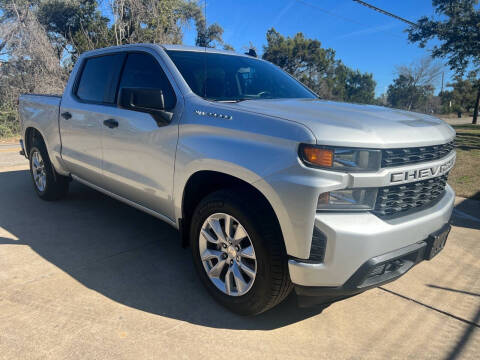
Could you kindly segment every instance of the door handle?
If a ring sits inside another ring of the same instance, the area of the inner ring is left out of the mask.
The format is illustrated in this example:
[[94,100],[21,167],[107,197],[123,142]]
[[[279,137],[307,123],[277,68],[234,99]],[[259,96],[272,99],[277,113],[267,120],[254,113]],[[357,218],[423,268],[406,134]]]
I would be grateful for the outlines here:
[[108,120],[104,120],[103,123],[106,126],[110,128],[115,128],[119,126],[118,120],[117,122],[115,119],[106,119]]
[[60,115],[66,120],[68,120],[72,118],[72,114],[69,112],[65,112]]

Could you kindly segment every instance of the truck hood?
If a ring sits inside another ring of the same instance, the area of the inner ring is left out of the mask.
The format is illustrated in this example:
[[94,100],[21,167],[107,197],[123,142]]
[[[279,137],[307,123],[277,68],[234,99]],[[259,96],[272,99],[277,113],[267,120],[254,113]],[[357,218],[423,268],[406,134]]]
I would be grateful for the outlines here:
[[455,134],[453,128],[440,119],[428,115],[371,105],[360,105],[315,99],[276,99],[272,100],[254,100],[239,102],[235,106],[247,111],[292,121],[303,124],[311,130],[315,136],[318,144],[344,146],[386,148],[424,146],[446,143],[454,138]]

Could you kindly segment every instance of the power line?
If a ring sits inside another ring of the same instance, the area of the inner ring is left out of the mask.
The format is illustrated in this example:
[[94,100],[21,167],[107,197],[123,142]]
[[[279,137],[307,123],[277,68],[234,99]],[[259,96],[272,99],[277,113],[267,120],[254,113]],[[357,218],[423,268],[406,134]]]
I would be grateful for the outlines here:
[[359,0],[352,0],[355,2],[359,3],[359,4],[378,12],[383,14],[394,18],[410,25],[415,27],[418,25],[417,24],[399,16],[382,9],[381,9],[363,1]]

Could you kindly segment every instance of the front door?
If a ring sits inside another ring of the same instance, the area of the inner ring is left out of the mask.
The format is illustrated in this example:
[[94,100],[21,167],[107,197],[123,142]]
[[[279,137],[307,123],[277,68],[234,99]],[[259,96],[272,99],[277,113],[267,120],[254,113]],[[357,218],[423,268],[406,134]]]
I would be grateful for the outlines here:
[[178,137],[178,126],[179,108],[174,90],[156,58],[152,54],[141,52],[128,53],[119,84],[117,89],[128,88],[139,88],[162,89],[165,101],[165,109],[173,114],[172,122],[165,124],[160,124],[148,113],[124,109],[117,107],[111,109],[110,117],[115,123],[103,125],[103,172],[106,189],[129,200],[174,220],[174,214],[172,196],[175,153]]

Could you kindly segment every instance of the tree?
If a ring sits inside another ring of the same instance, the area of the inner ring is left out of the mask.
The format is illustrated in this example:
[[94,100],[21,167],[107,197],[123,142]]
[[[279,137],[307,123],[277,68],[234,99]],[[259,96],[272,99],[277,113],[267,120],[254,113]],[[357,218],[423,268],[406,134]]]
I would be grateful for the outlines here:
[[61,93],[68,77],[68,73],[71,67],[83,52],[101,47],[141,42],[178,44],[182,42],[183,29],[193,21],[197,29],[197,43],[208,47],[219,45],[227,46],[222,39],[223,30],[217,23],[207,27],[201,8],[196,1],[184,0],[109,0],[112,8],[113,20],[111,25],[109,19],[102,15],[98,0],[0,0],[0,135],[7,134],[18,130],[16,103],[19,94],[27,92],[50,93]]
[[197,2],[190,2],[182,1],[182,4],[180,6],[181,10],[180,12],[184,20],[193,20],[197,31],[196,46],[207,47],[225,46],[229,47],[229,45],[224,44],[222,36],[223,36],[223,28],[217,23],[212,24],[207,26],[205,17],[201,7],[199,6]]
[[478,5],[478,0],[433,0],[432,3],[439,18],[433,18],[423,17],[418,20],[416,26],[412,26],[407,30],[409,40],[413,43],[418,43],[421,48],[425,47],[430,40],[437,39],[441,44],[434,45],[431,51],[432,57],[437,58],[447,58],[449,67],[455,71],[457,75],[462,77],[467,69],[474,69],[477,75],[474,84],[476,95],[472,124],[477,124],[480,99],[480,79],[478,76],[480,73],[480,10],[474,6]]
[[335,58],[335,50],[328,48],[323,48],[319,40],[306,38],[302,33],[298,33],[293,37],[285,37],[273,28],[266,33],[267,44],[264,48],[263,58],[279,66],[317,93],[321,98],[370,103],[374,101],[375,82],[371,74],[362,74],[358,71],[354,71]]
[[116,45],[143,42],[177,44],[181,44],[183,35],[182,28],[191,21],[194,21],[197,32],[196,46],[214,47],[223,45],[223,29],[217,22],[207,27],[205,18],[201,8],[196,1],[178,0],[111,0],[111,6],[114,17],[114,23],[112,28]]
[[98,9],[98,4],[96,0],[71,0],[67,1],[55,0],[46,0],[38,3],[36,14],[38,21],[44,26],[50,41],[54,47],[59,60],[64,59],[67,53],[71,58],[69,60],[75,61],[82,52],[106,46],[111,44],[111,34],[108,28],[109,19],[101,15]]
[[433,58],[429,57],[424,57],[407,65],[402,65],[396,66],[396,73],[399,75],[403,75],[407,77],[411,77],[413,80],[413,86],[428,86],[435,87],[442,73],[443,67],[441,64],[435,62]]
[[7,103],[14,102],[20,92],[42,92],[46,91],[57,92],[62,89],[65,78],[65,71],[61,68],[59,60],[50,42],[46,31],[32,10],[34,6],[30,1],[12,1],[8,2],[1,0],[0,5],[2,15],[0,19],[0,38],[4,41],[0,44],[1,52],[0,80],[4,93],[0,103],[3,107]]
[[471,73],[464,79],[458,76],[455,78],[455,82],[447,84],[447,87],[451,87],[453,89],[450,91],[446,90],[440,94],[442,106],[444,112],[450,112],[452,111],[460,113],[465,112],[470,112],[475,106],[476,95],[474,90],[475,75]]
[[8,1],[0,0],[0,136],[12,136],[19,132],[16,107],[19,94],[25,92],[38,92],[61,93],[66,79],[66,73],[60,65],[59,60],[43,26],[39,22],[33,11],[34,6],[30,1],[12,0]]
[[298,33],[292,38],[288,37],[286,38],[273,29],[268,30],[266,36],[268,45],[264,47],[263,59],[267,60],[277,65],[295,77],[316,92],[322,97],[331,98],[330,86],[327,83],[327,78],[332,78],[335,68],[335,50],[322,48],[319,40],[306,39],[302,33]]
[[425,105],[434,103],[433,99],[433,94],[435,86],[442,71],[442,66],[434,62],[431,57],[426,57],[407,65],[402,65],[396,66],[396,71],[397,77],[392,85],[389,86],[387,93],[387,100],[389,105],[395,107],[410,110],[419,110],[430,111],[432,107],[425,107]]
[[434,88],[429,85],[415,85],[415,79],[410,75],[399,74],[399,76],[395,79],[393,84],[389,85],[387,92],[387,101],[390,106],[410,110],[419,109],[426,104],[428,100],[433,94]]
[[373,79],[373,74],[365,73],[364,75],[357,70],[355,71],[348,69],[347,77],[345,85],[345,93],[344,100],[349,102],[360,103],[373,104],[375,101],[375,91],[376,83]]

